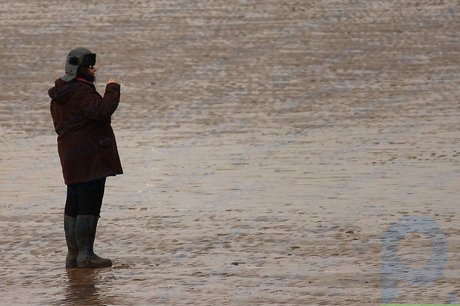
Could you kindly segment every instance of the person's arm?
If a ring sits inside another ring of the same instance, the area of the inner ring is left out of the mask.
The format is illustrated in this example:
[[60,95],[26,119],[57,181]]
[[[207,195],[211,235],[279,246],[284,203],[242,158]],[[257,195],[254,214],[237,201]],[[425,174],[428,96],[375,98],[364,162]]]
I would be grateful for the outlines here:
[[109,79],[105,91],[103,98],[93,89],[89,89],[83,93],[78,97],[80,101],[80,107],[83,113],[83,117],[86,119],[100,121],[105,121],[110,118],[117,108],[119,103],[120,97],[120,85],[115,80]]

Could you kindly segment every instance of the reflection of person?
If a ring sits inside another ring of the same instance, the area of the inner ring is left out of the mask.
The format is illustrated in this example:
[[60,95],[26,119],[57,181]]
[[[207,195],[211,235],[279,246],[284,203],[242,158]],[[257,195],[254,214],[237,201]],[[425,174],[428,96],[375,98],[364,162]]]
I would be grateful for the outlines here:
[[98,270],[92,270],[92,271],[76,269],[68,269],[67,272],[68,281],[65,287],[65,293],[64,298],[59,301],[61,305],[85,305],[100,306],[108,304],[104,296],[101,292],[100,274]]
[[112,266],[112,261],[108,259],[101,258],[93,253],[93,246],[104,193],[106,177],[123,173],[114,134],[111,125],[111,117],[118,105],[120,97],[120,85],[113,79],[108,80],[103,98],[97,91],[94,85],[96,68],[94,67],[97,55],[84,48],[77,48],[69,52],[65,68],[65,75],[55,81],[55,86],[48,91],[51,100],[50,110],[57,137],[58,150],[67,191],[64,220],[64,227],[68,251],[66,262],[66,267],[92,268]]

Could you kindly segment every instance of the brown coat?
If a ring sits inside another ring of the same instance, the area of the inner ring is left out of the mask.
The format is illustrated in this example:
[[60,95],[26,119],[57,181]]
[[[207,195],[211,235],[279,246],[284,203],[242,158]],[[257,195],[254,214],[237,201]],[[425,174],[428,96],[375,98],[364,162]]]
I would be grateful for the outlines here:
[[58,151],[61,163],[64,180],[66,185],[80,183],[123,173],[115,138],[111,125],[111,117],[118,105],[120,97],[120,85],[116,83],[108,83],[103,97],[99,94],[93,84],[84,80],[73,80],[67,83],[58,78],[54,85],[48,92],[51,99],[50,111],[57,136]]

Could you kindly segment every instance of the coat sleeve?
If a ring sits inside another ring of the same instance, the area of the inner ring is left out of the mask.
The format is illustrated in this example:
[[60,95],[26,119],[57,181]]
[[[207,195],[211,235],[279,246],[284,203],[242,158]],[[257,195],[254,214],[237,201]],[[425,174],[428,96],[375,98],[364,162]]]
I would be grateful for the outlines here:
[[110,118],[117,108],[119,103],[120,97],[120,84],[116,83],[110,83],[106,85],[106,89],[103,97],[93,88],[90,90],[86,90],[78,97],[80,101],[80,108],[83,113],[83,117],[86,119],[98,121],[105,121],[110,120]]

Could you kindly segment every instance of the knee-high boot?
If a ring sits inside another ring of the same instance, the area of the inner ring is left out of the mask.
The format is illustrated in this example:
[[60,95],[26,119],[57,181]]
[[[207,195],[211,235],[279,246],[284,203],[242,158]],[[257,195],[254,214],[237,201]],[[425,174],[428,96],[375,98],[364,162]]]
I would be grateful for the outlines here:
[[78,215],[76,219],[76,225],[75,229],[76,237],[76,241],[78,246],[78,250],[77,263],[78,268],[97,268],[110,267],[112,264],[111,260],[99,257],[93,251],[93,247],[96,233],[96,229],[99,217],[92,215]]
[[64,229],[67,247],[68,247],[68,251],[66,259],[66,268],[73,268],[77,267],[78,246],[77,245],[75,233],[76,218],[66,215],[64,215]]

